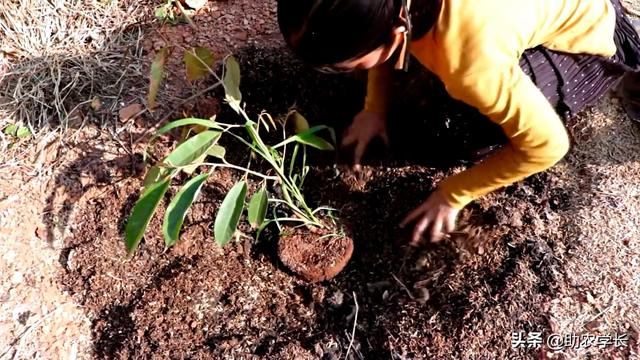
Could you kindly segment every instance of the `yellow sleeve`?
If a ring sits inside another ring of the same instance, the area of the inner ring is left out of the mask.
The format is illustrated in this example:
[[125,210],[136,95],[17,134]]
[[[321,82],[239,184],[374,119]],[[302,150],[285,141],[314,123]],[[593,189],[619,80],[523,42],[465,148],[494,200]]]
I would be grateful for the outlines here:
[[460,209],[475,199],[494,190],[521,180],[533,174],[546,170],[558,162],[568,152],[570,145],[568,134],[561,120],[547,99],[516,63],[503,69],[489,69],[453,79],[443,79],[451,96],[477,108],[480,112],[486,115],[494,122],[500,125],[509,140],[509,144],[481,163],[443,181],[439,187],[452,207]]
[[380,114],[386,113],[388,102],[389,89],[392,84],[393,68],[391,65],[385,63],[371,69],[368,72],[367,93],[363,110]]

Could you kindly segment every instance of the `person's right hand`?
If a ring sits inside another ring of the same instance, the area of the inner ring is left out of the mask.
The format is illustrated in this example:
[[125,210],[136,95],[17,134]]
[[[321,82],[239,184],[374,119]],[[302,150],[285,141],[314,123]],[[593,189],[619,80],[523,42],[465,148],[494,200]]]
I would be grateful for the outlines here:
[[342,142],[342,146],[349,146],[355,144],[354,159],[354,169],[359,172],[361,168],[361,161],[368,145],[375,138],[379,136],[388,147],[389,143],[386,124],[386,117],[380,114],[366,111],[362,111],[355,116],[350,126],[346,132]]

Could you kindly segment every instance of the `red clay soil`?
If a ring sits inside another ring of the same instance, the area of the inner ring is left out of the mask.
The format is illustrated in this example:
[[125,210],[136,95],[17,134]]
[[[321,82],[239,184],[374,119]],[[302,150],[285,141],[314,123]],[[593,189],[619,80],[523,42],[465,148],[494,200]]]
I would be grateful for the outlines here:
[[353,253],[353,240],[345,236],[334,235],[328,230],[311,232],[305,228],[286,229],[278,241],[278,254],[279,258],[285,266],[306,280],[313,283],[332,279],[345,268]]

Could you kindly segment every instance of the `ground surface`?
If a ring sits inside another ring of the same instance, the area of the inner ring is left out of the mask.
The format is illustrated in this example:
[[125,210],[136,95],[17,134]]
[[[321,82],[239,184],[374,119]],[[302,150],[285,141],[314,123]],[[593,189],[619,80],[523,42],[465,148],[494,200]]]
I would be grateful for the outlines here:
[[[184,80],[179,47],[168,63],[167,85],[160,91],[160,109],[124,120],[117,115],[121,108],[146,102],[146,75],[151,57],[166,44],[212,47],[220,56],[232,51],[240,58],[244,71],[242,87],[252,114],[265,108],[278,117],[295,104],[314,122],[331,124],[340,130],[359,108],[363,91],[361,78],[319,76],[300,66],[282,49],[273,22],[273,1],[211,2],[192,19],[199,32],[187,25],[160,27],[146,17],[103,23],[115,40],[89,54],[76,53],[62,63],[39,57],[40,63],[53,64],[70,73],[106,58],[93,72],[98,83],[69,94],[78,97],[67,110],[72,116],[65,131],[41,130],[35,139],[4,139],[0,185],[0,358],[100,358],[327,359],[403,359],[588,358],[633,359],[639,357],[640,311],[640,128],[626,120],[615,99],[609,97],[567,124],[575,144],[566,160],[551,170],[489,196],[467,208],[460,217],[460,233],[441,244],[407,251],[406,235],[395,226],[446,174],[461,169],[451,158],[473,158],[474,150],[501,140],[492,126],[455,119],[447,127],[397,113],[390,152],[374,151],[364,175],[356,180],[345,166],[333,167],[333,155],[316,155],[306,193],[313,202],[340,208],[345,228],[355,241],[355,253],[345,271],[331,282],[309,285],[289,274],[276,259],[273,238],[256,244],[246,241],[221,249],[213,242],[211,224],[224,192],[238,179],[232,172],[222,172],[208,183],[188,218],[180,246],[165,252],[160,229],[161,213],[155,218],[136,256],[126,259],[122,243],[123,225],[138,193],[145,170],[141,155],[147,139],[145,131],[168,119],[193,114],[207,117],[219,111],[218,90],[203,92],[212,82],[189,84]],[[564,350],[511,348],[512,332],[553,334],[627,334],[629,346]],[[5,47],[0,54],[0,72],[19,73],[32,58]],[[126,2],[114,5],[122,13],[149,13],[156,4],[138,3],[136,12]],[[0,89],[18,89],[15,76],[0,77]],[[14,103],[1,109],[9,116],[21,116]],[[95,95],[102,99],[102,108],[91,107]],[[163,148],[172,147],[171,137],[161,141]],[[482,133],[486,143],[467,136]],[[224,108],[220,116],[232,119]],[[406,92],[419,90],[411,83]]]

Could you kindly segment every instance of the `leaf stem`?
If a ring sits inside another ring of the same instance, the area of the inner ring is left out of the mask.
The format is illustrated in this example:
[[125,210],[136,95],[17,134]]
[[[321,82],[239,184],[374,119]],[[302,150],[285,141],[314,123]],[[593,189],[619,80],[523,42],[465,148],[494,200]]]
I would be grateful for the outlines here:
[[223,168],[228,168],[243,171],[251,175],[262,178],[268,180],[278,180],[278,177],[273,176],[269,176],[238,166],[228,163],[202,163],[201,165],[211,166],[214,168],[210,171],[213,172],[217,166],[218,167]]

